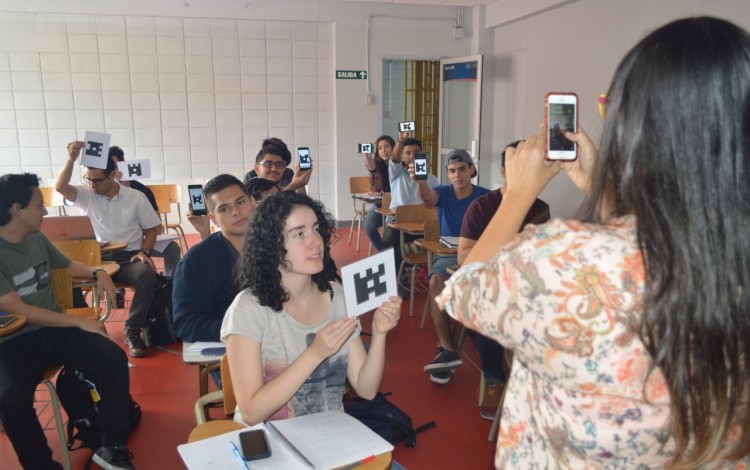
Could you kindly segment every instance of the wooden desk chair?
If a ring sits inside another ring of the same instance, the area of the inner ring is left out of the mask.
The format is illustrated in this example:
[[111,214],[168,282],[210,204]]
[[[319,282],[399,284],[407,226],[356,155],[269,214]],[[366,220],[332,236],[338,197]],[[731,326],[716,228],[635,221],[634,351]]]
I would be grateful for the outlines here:
[[[409,316],[413,317],[413,310],[414,294],[417,287],[423,290],[427,290],[427,285],[421,284],[417,285],[416,278],[417,266],[427,266],[428,259],[427,253],[416,247],[412,244],[405,241],[404,231],[401,231],[400,238],[400,246],[402,257],[402,262],[398,270],[397,279],[401,279],[402,271],[411,265],[411,275],[409,285],[405,286],[410,292],[410,297]],[[426,221],[432,219],[437,219],[437,212],[435,208],[422,204],[404,205],[396,207],[396,223],[415,223],[423,226]]]
[[[97,240],[93,239],[88,239],[84,240],[62,240],[53,242],[54,246],[67,257],[72,260],[78,261],[89,266],[99,266],[102,264],[101,253],[101,248]],[[72,286],[80,288],[85,291],[91,290],[92,294],[92,305],[98,306],[100,302],[97,289],[92,287],[96,285],[96,280],[92,278],[90,281],[73,281]],[[58,270],[52,270],[53,281],[56,276],[70,276],[66,270],[64,275]],[[116,282],[115,287],[132,288],[130,284]],[[107,320],[112,305],[107,305],[105,317],[101,321]],[[61,308],[68,308],[72,307],[72,289],[70,293],[71,298],[69,306],[65,306],[60,303]],[[66,295],[64,290],[58,291],[61,296]]]
[[59,193],[52,187],[40,187],[44,199],[45,207],[49,209],[54,209],[57,216],[62,216],[66,215],[65,209],[64,200],[63,196]]
[[[424,222],[424,240],[428,241],[438,241],[440,237],[440,227],[438,219],[430,219]],[[420,329],[423,329],[429,309],[430,299],[426,297],[420,322]],[[429,271],[428,274],[429,277]]]
[[[244,427],[241,423],[237,423],[232,419],[235,412],[236,402],[228,361],[228,356],[224,354],[221,360],[221,364],[222,390],[211,392],[200,397],[196,402],[194,409],[197,425],[191,432],[188,438],[188,442],[192,442],[210,437]],[[223,400],[223,410],[228,419],[214,420],[209,421],[205,411],[207,404],[214,403]]]
[[[389,209],[391,202],[391,192],[385,192],[382,199],[381,204],[381,209]],[[378,230],[382,238],[383,231],[385,227],[386,221],[386,214],[381,214],[381,225]],[[373,246],[371,242],[368,251],[368,256],[372,255]],[[375,210],[378,211],[378,209]]]
[[[178,240],[183,256],[188,248],[186,237],[184,231],[181,226],[181,215],[182,189],[180,185],[176,184],[166,184],[164,185],[147,185],[154,195],[165,232],[172,230],[178,235]],[[168,216],[171,212],[171,205],[176,203],[177,209],[177,222],[169,222]]]
[[[71,274],[65,269],[55,269],[50,271],[52,291],[57,304],[65,310],[66,314],[86,317],[103,322],[109,314],[111,299],[106,296],[106,314],[102,315],[100,308],[72,308],[73,301],[72,296],[73,284]],[[72,470],[72,465],[69,453],[65,424],[62,417],[60,403],[53,380],[62,368],[62,366],[55,366],[49,368],[45,371],[41,382],[46,386],[48,390],[63,459],[63,466],[65,470]]]
[[[357,252],[359,252],[362,225],[366,212],[366,202],[352,198],[353,204],[353,216],[350,229],[349,239],[348,243],[351,243],[352,236],[355,222],[357,222]],[[371,191],[370,178],[369,176],[363,176],[359,177],[350,177],[349,181],[350,191],[352,195],[360,193],[366,193]],[[358,203],[361,203],[361,209],[357,208]]]

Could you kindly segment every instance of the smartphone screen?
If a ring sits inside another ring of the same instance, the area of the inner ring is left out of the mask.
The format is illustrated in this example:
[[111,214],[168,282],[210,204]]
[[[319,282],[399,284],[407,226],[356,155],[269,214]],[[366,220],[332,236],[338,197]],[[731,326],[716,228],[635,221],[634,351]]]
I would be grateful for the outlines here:
[[205,203],[202,185],[188,185],[189,200],[190,204],[193,215],[199,215],[197,216],[207,215],[207,209]]
[[358,144],[358,153],[373,153],[373,144],[369,143],[362,143]]
[[308,147],[298,147],[298,158],[299,166],[301,170],[307,170],[311,169],[312,165],[310,157],[310,152]]
[[554,160],[571,161],[577,159],[577,147],[575,143],[564,136],[565,132],[575,132],[577,128],[577,122],[578,118],[577,114],[578,96],[574,93],[547,93],[546,98],[545,114],[548,131],[547,142],[547,160]]
[[427,156],[424,154],[416,154],[414,157],[414,171],[416,180],[427,180],[428,171],[427,170]]
[[271,456],[271,451],[264,429],[258,429],[256,430],[244,431],[239,434],[240,444],[242,456],[245,460],[256,460],[266,458]]
[[416,130],[416,123],[413,121],[406,121],[404,122],[400,122],[399,125],[399,131],[402,132],[408,132],[406,131],[412,132]]
[[7,326],[13,322],[17,317],[14,315],[4,315],[0,316],[0,328],[6,327]]

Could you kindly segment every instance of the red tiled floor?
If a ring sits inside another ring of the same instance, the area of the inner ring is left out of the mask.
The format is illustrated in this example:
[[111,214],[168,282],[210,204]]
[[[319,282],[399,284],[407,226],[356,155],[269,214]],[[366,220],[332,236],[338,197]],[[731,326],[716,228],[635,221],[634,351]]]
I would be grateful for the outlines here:
[[[492,467],[494,444],[486,441],[491,423],[481,418],[478,413],[477,392],[480,374],[473,339],[468,338],[461,353],[465,364],[458,369],[448,384],[438,385],[431,382],[421,368],[434,356],[436,341],[429,319],[423,331],[418,328],[424,300],[424,294],[419,294],[415,300],[414,317],[408,317],[408,302],[404,303],[403,315],[399,325],[389,334],[385,376],[380,390],[393,392],[390,400],[412,417],[415,427],[434,419],[438,426],[419,435],[416,447],[407,449],[402,443],[394,450],[394,459],[408,469],[486,469]],[[197,369],[182,362],[181,355],[153,349],[147,358],[131,359],[131,395],[142,405],[143,420],[130,438],[129,447],[135,456],[134,463],[138,469],[184,469],[175,447],[184,442],[195,424],[193,406],[198,396]],[[339,267],[366,256],[368,244],[364,239],[358,254],[355,250],[355,242],[347,243],[348,230],[344,228],[332,251]],[[47,390],[36,393],[43,423],[49,422],[47,437],[56,457],[60,458],[58,441],[51,412],[46,406]],[[16,457],[6,436],[0,433],[0,467],[7,470],[20,469]],[[107,325],[112,340],[122,346],[122,329],[125,311],[116,311]],[[89,454],[85,449],[72,452],[75,469],[82,468]],[[364,331],[369,331],[371,314],[363,318]],[[182,351],[179,343],[169,347],[176,352]],[[189,236],[190,244],[197,243],[197,236]]]

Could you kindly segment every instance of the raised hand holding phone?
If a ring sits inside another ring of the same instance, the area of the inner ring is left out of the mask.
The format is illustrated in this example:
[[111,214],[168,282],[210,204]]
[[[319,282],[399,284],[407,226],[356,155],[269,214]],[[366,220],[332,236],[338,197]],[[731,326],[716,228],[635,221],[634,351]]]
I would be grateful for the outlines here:
[[310,151],[308,147],[298,147],[298,160],[299,168],[304,171],[312,169],[312,163],[310,155]]
[[192,215],[199,216],[203,216],[207,215],[207,208],[205,202],[202,185],[198,184],[198,185],[188,185],[189,200],[189,204],[191,209]]

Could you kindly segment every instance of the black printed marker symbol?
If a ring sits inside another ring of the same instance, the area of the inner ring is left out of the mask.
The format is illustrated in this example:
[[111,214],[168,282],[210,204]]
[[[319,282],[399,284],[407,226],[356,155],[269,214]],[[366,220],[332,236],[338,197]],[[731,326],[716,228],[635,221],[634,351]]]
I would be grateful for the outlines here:
[[130,177],[137,176],[142,176],[142,171],[141,164],[137,163],[139,164],[129,164],[127,165],[128,169],[128,174]]
[[103,144],[97,142],[89,141],[88,146],[86,150],[86,155],[91,156],[97,157],[101,157],[102,155],[102,150]]
[[377,272],[374,272],[372,267],[366,270],[363,278],[362,273],[356,273],[354,276],[355,291],[358,305],[367,302],[373,293],[375,297],[387,293],[387,288],[385,280],[383,279],[385,275],[385,264],[379,264]]

